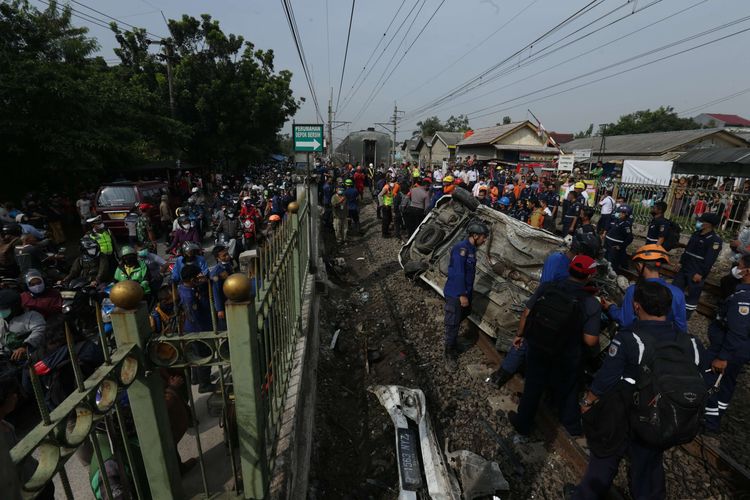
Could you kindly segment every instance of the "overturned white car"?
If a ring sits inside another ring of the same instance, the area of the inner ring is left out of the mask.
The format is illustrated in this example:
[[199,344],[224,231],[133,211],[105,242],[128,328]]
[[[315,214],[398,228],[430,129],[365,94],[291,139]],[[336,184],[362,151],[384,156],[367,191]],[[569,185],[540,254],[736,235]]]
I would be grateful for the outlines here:
[[[421,279],[442,295],[447,277],[451,247],[467,236],[466,229],[473,220],[481,221],[489,227],[490,234],[486,243],[478,249],[475,281],[470,319],[485,333],[498,339],[500,347],[515,335],[520,315],[528,298],[538,286],[545,257],[555,251],[565,251],[566,244],[563,239],[547,231],[538,229],[479,203],[468,191],[457,187],[451,195],[443,196],[399,252],[399,261],[406,274]],[[602,295],[618,301],[623,293],[605,259],[600,261],[599,272],[594,279]]]

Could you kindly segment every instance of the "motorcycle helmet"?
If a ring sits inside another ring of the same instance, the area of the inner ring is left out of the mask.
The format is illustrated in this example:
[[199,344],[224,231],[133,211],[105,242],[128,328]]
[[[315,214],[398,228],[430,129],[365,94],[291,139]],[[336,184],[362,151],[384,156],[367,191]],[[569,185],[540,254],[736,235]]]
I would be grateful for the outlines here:
[[353,186],[353,184],[354,184],[352,179],[346,179],[345,181],[345,185],[348,186]]
[[138,261],[138,256],[136,251],[133,247],[129,246],[123,246],[121,250],[121,259],[123,263],[129,266],[135,266]]
[[199,245],[191,241],[187,241],[182,243],[181,251],[183,256],[194,256],[200,249]]
[[2,227],[2,236],[13,236],[20,237],[22,233],[22,229],[19,224],[10,222],[6,222]]
[[41,272],[36,269],[31,268],[27,270],[24,276],[24,282],[29,291],[33,294],[36,295],[43,293],[45,289],[45,284],[43,276]]
[[646,244],[648,245],[640,246],[631,259],[635,262],[641,261],[644,262],[650,262],[654,264],[658,267],[664,264],[669,264],[669,254],[663,246],[655,244]]
[[505,196],[500,198],[499,203],[500,205],[508,207],[509,205],[510,207],[510,198]]
[[583,254],[592,258],[596,258],[600,248],[601,241],[596,233],[590,232],[576,231],[572,238],[570,245],[571,251],[576,254]]
[[279,222],[281,221],[281,217],[277,214],[274,214],[269,217],[269,221],[272,222]]
[[182,215],[178,217],[178,225],[183,228],[189,227],[190,225],[190,218],[184,215]]
[[615,210],[619,213],[625,213],[629,217],[632,213],[632,209],[629,205],[625,204],[624,204],[619,207]]
[[98,258],[100,254],[100,247],[96,241],[87,237],[85,237],[80,240],[80,254],[82,259],[87,260]]

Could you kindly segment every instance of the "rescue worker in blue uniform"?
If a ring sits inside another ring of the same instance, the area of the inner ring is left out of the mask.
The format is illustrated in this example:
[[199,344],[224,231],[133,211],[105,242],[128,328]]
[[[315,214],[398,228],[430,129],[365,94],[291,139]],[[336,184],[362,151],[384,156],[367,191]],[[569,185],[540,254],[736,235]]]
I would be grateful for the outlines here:
[[718,433],[720,429],[720,418],[727,410],[737,382],[737,378],[743,367],[750,359],[750,255],[742,255],[735,273],[741,276],[741,280],[734,293],[725,300],[720,307],[716,318],[709,326],[708,332],[709,342],[704,370],[704,378],[708,386],[716,388],[710,391],[705,411],[705,430],[710,433]]
[[[526,441],[531,431],[538,407],[546,390],[551,388],[557,406],[560,422],[572,436],[582,434],[579,409],[577,403],[579,391],[579,379],[583,366],[583,345],[593,348],[599,345],[600,316],[601,308],[599,302],[587,288],[588,281],[597,271],[597,262],[587,255],[577,255],[571,260],[568,279],[541,285],[527,302],[527,312],[522,318],[519,333],[513,341],[518,348],[522,343],[529,343],[528,347],[524,390],[519,403],[517,413],[511,412],[508,417],[518,435],[514,437],[514,442],[518,443]],[[549,346],[541,345],[534,334],[534,322],[526,328],[527,318],[531,318],[534,313],[534,308],[541,297],[546,297],[545,292],[550,287],[560,287],[567,295],[577,297],[579,310],[575,314],[572,325],[563,325],[566,336],[562,349],[554,354],[549,353]]]
[[650,212],[652,219],[649,224],[646,239],[646,244],[655,244],[663,246],[665,241],[669,237],[670,223],[664,216],[668,205],[664,202],[655,202]]
[[623,266],[627,258],[627,248],[633,240],[632,229],[632,223],[630,219],[631,208],[627,205],[622,205],[616,209],[616,218],[612,219],[606,233],[604,242],[606,259],[609,261],[613,269],[617,274],[621,274],[623,270]]
[[683,290],[687,287],[686,306],[688,319],[697,308],[698,302],[707,277],[722,248],[722,239],[713,231],[720,223],[720,216],[712,213],[704,213],[696,224],[696,230],[691,237],[680,260],[681,266],[672,283]]
[[[669,265],[669,254],[664,248],[658,245],[648,244],[639,248],[632,257],[639,280],[658,283],[668,288],[672,295],[672,305],[671,310],[667,317],[668,321],[673,322],[679,331],[687,332],[687,324],[685,298],[682,290],[662,279],[659,272],[664,265]],[[603,308],[610,318],[617,323],[621,329],[627,329],[631,327],[636,318],[633,308],[634,293],[637,285],[633,284],[628,287],[623,298],[622,304],[618,306],[605,298],[601,300]]]
[[[594,432],[590,435],[601,437],[602,442],[595,446],[589,441],[591,450],[588,467],[578,486],[565,485],[565,497],[577,500],[591,500],[605,498],[614,478],[618,473],[620,460],[627,454],[630,460],[630,494],[635,499],[666,499],[666,490],[663,466],[663,450],[650,447],[628,432],[627,404],[633,389],[639,381],[641,370],[640,364],[645,353],[642,338],[644,334],[654,338],[668,340],[684,334],[676,329],[667,319],[671,306],[671,294],[667,288],[657,282],[640,282],[635,289],[633,306],[638,319],[634,323],[632,329],[621,329],[614,338],[601,368],[596,374],[589,390],[579,403],[587,425],[595,426],[599,430],[605,427],[608,432]],[[692,339],[692,357],[699,361],[701,353],[699,343]],[[594,408],[594,414],[585,415]]]
[[[539,286],[543,284],[565,280],[569,277],[569,267],[572,260],[576,255],[586,255],[595,259],[599,252],[600,241],[597,235],[591,232],[587,233],[578,230],[573,238],[570,248],[564,252],[553,252],[544,260]],[[501,365],[486,381],[499,389],[517,373],[526,358],[528,346],[526,342],[522,342],[519,346],[512,345],[508,351]],[[529,311],[528,306],[521,315],[528,316]],[[523,325],[520,321],[518,333],[522,333]]]
[[585,205],[580,202],[582,196],[577,194],[575,191],[570,191],[567,196],[567,204],[564,212],[562,229],[563,235],[570,235],[574,234],[579,219],[581,208]]
[[445,299],[445,314],[444,318],[445,332],[445,359],[447,367],[451,370],[455,370],[458,365],[458,357],[457,340],[460,324],[471,313],[471,302],[475,276],[478,247],[485,243],[489,234],[489,229],[484,223],[475,221],[470,223],[467,228],[468,237],[451,248],[448,276],[443,291]]

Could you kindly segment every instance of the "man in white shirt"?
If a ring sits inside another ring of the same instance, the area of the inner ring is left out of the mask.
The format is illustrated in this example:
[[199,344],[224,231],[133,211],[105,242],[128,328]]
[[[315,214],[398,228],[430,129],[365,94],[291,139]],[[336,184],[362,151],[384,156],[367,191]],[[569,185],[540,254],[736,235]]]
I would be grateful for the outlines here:
[[611,191],[605,189],[602,198],[599,202],[599,206],[601,207],[601,215],[597,225],[597,229],[599,233],[605,233],[609,226],[615,206],[615,202],[611,195]]
[[441,169],[436,169],[433,173],[433,177],[434,181],[438,183],[442,183],[443,175],[443,170]]
[[478,171],[473,167],[467,172],[468,178],[468,184],[469,186],[473,186],[477,181],[478,177]]

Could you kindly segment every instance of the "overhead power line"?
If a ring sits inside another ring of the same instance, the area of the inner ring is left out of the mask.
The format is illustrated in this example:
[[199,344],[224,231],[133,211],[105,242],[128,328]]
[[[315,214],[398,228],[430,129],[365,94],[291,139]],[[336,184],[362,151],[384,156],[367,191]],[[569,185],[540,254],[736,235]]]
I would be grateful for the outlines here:
[[[140,29],[140,28],[115,17],[98,10],[83,3],[77,0],[69,0],[69,1],[86,9],[90,11],[105,17],[120,24],[128,27],[131,29]],[[147,31],[146,32],[148,35],[159,40],[163,40],[163,37],[154,34]]]
[[684,110],[677,113],[678,115],[682,115],[691,114],[699,110],[719,104],[728,101],[745,94],[750,93],[750,88],[746,88],[739,91],[704,103]]
[[392,42],[396,39],[396,36],[401,30],[416,8],[420,4],[420,0],[415,0],[414,4],[394,33],[375,61],[370,67],[366,74],[360,81],[354,90],[345,101],[341,109],[343,111],[349,103],[351,103],[353,97],[359,90],[370,75],[390,46]]
[[337,97],[336,107],[336,111],[338,111],[339,104],[341,97],[341,93],[345,71],[348,53],[353,17],[355,6],[355,1],[357,0],[352,0],[352,4],[348,28],[347,38],[344,57],[339,87]]
[[383,33],[383,35],[379,38],[378,42],[371,52],[362,68],[357,76],[354,80],[352,84],[344,98],[345,105],[348,100],[349,95],[359,81],[360,77],[363,75],[365,70],[369,64],[378,49],[386,37],[388,32],[393,24],[396,18],[405,4],[407,0],[402,0],[402,1],[399,7],[386,28]]
[[[629,58],[557,83],[487,107],[479,109],[468,114],[471,118],[476,119],[491,115],[544,99],[555,96],[612,78],[616,76],[643,68],[727,39],[750,31],[749,27],[699,44],[635,66],[556,92],[507,108],[499,109],[492,109],[563,85],[585,78],[618,66],[695,39],[736,24],[750,20],[750,15],[743,18],[682,39],[663,46]],[[482,113],[491,109],[492,111]]]
[[[556,63],[541,70],[468,99],[445,106],[440,106],[430,109],[440,109],[461,106],[473,102],[522,82],[528,81],[534,77],[546,73],[573,61],[630,37],[655,25],[673,18],[710,0],[700,0],[695,3],[618,37],[602,44],[598,44],[593,48]],[[654,2],[632,12],[588,33],[581,36],[552,51],[543,53],[527,60],[519,66],[515,66],[496,76],[495,80],[512,73],[547,57],[555,52],[618,22],[655,4]],[[410,115],[410,118],[418,119],[419,115]]]
[[305,55],[304,50],[292,6],[289,0],[281,0],[281,2],[293,39],[308,87],[310,91],[318,120],[322,123],[324,120],[320,110],[317,97],[310,72]]
[[[401,57],[393,67],[379,86],[378,85],[383,76],[388,72],[388,67],[387,65],[384,73],[375,85],[371,96],[357,115],[356,121],[372,103],[382,89],[390,79],[396,70],[414,45],[424,32],[433,19],[437,14],[445,3],[445,0],[442,0],[438,5],[432,14],[424,24],[421,29],[401,56]],[[398,52],[398,48],[394,54],[394,55]]]

